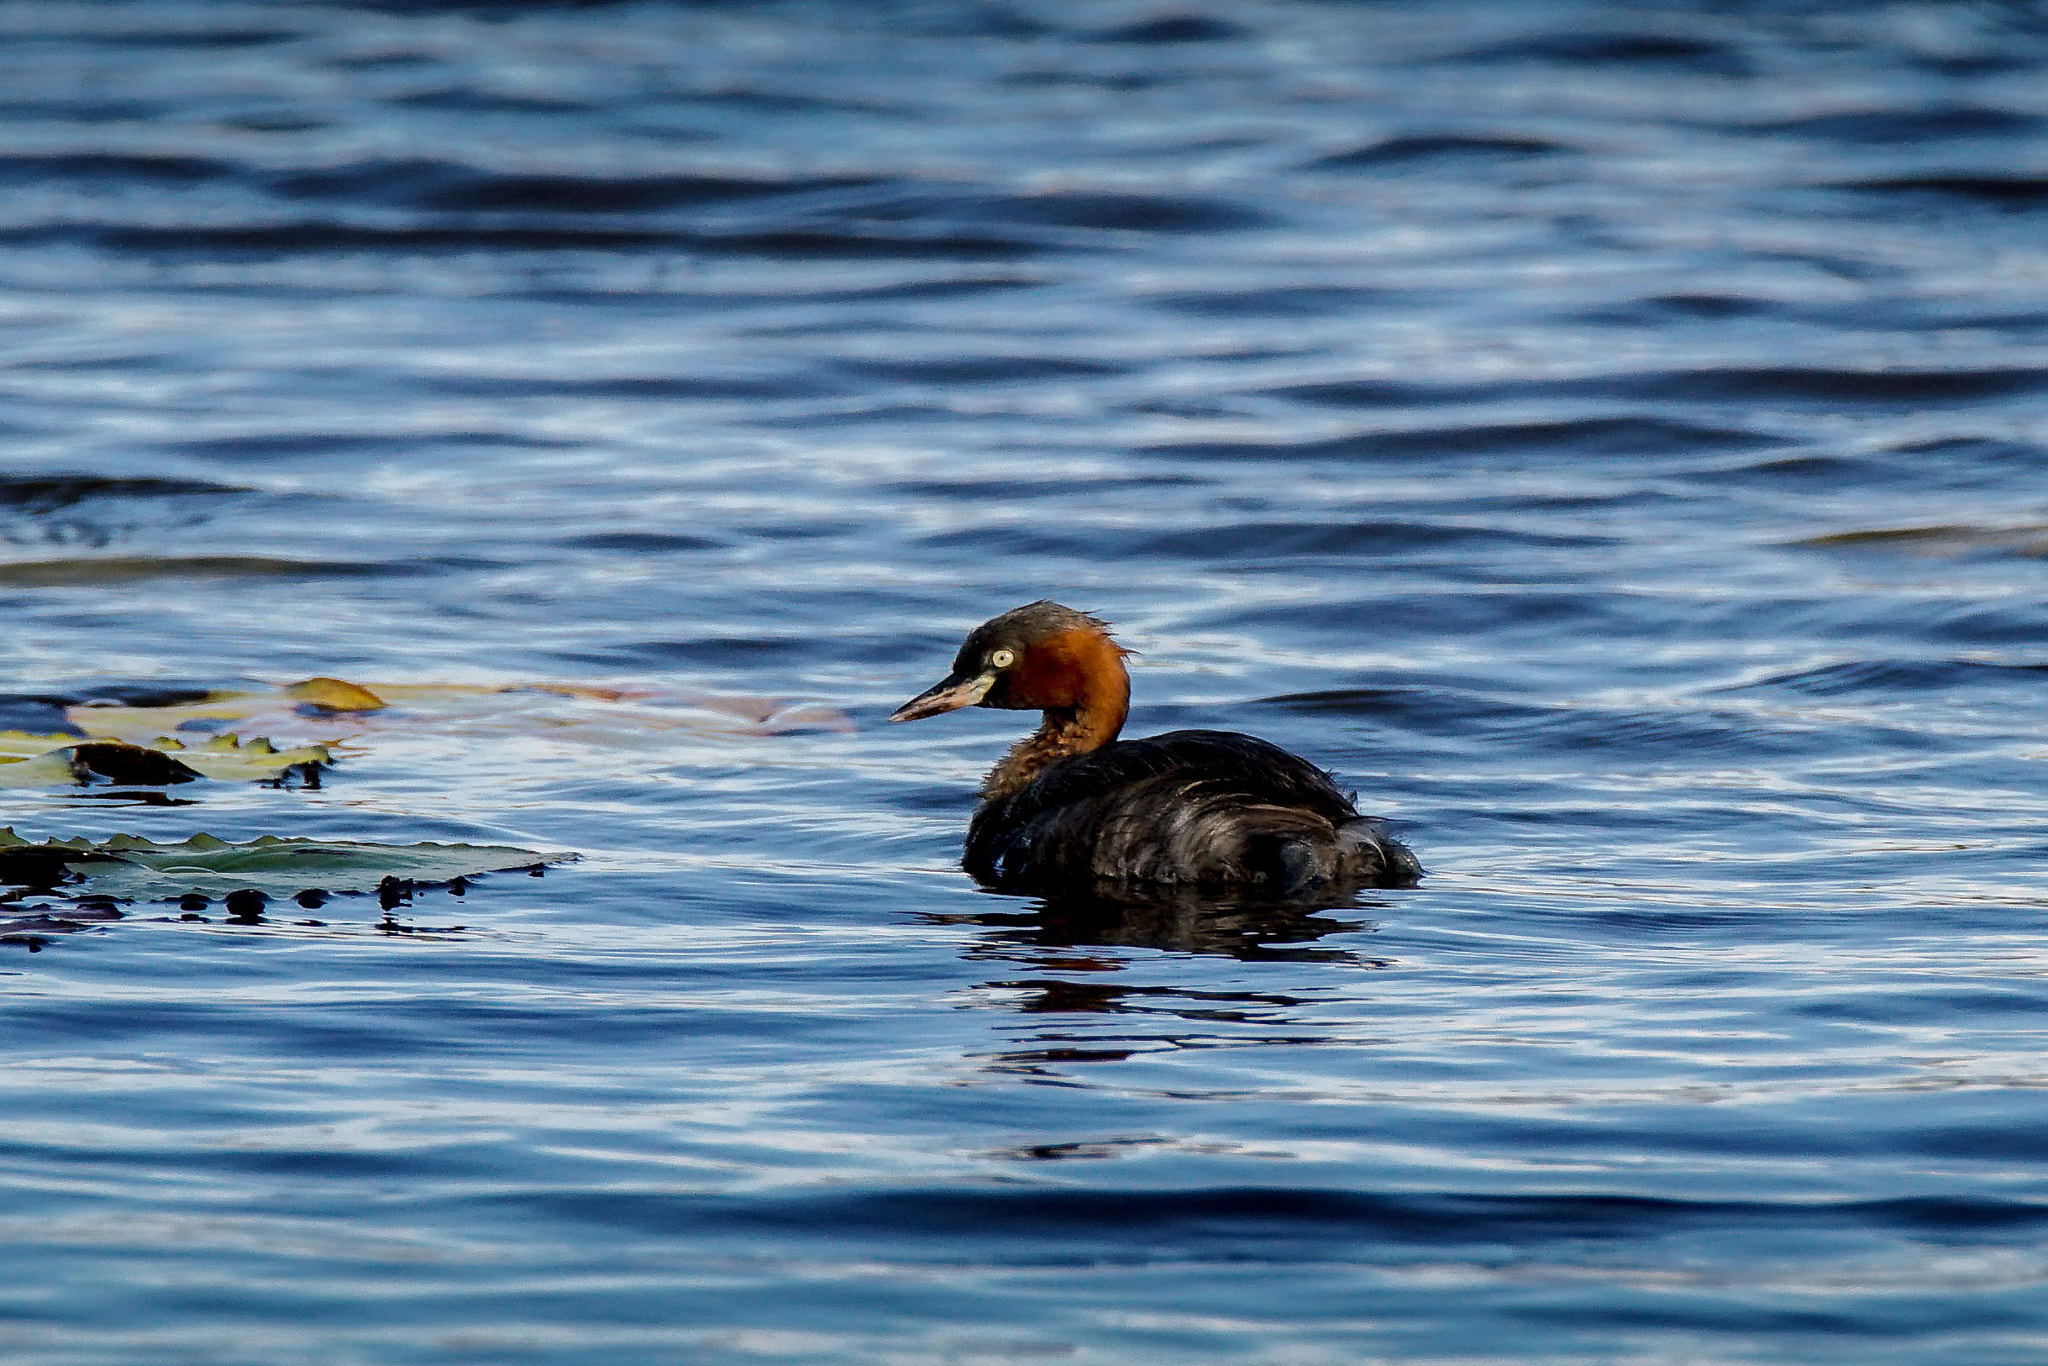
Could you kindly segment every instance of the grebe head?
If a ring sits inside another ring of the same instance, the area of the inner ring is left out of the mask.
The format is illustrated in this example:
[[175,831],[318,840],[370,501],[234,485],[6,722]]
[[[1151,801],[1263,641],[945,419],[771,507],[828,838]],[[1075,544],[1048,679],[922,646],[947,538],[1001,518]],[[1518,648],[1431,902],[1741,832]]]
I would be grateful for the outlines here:
[[1090,713],[1097,730],[1105,728],[1112,739],[1128,708],[1129,684],[1123,657],[1127,652],[1114,642],[1104,621],[1049,601],[1039,601],[1011,610],[978,626],[965,641],[947,678],[900,707],[888,720],[895,722],[914,720],[973,705],[1010,709],[1035,709],[1066,718]]

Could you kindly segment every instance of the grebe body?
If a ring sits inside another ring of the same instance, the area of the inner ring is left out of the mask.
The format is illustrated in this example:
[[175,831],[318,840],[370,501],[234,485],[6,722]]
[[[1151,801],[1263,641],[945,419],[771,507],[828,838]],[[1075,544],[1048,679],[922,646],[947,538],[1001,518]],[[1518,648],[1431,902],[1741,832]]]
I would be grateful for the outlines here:
[[1293,896],[1335,886],[1406,886],[1422,873],[1412,853],[1354,807],[1322,769],[1261,739],[1229,732],[1188,729],[1137,740],[1116,739],[1128,714],[1129,686],[1124,654],[1101,620],[1044,600],[998,616],[970,633],[946,679],[896,710],[891,721],[915,720],[972,705],[1042,711],[1042,724],[989,772],[970,826],[962,866],[979,881],[1000,890],[1044,895],[1125,886],[1241,886]]

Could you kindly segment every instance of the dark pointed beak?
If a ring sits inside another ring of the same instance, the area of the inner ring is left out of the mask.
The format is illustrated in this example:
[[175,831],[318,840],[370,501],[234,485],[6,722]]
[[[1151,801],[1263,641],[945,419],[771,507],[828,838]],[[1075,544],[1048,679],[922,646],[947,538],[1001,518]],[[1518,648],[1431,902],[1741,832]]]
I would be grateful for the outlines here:
[[991,672],[977,675],[954,674],[901,706],[887,719],[892,722],[911,721],[978,704],[987,693],[995,681],[995,674]]

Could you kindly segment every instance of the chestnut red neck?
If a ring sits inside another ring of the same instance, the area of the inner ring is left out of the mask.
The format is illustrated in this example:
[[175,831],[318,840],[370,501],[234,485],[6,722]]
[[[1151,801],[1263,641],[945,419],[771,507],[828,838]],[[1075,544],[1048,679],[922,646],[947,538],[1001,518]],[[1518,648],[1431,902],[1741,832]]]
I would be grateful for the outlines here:
[[1103,631],[1089,627],[1077,627],[1031,643],[992,690],[983,705],[1020,709],[1038,708],[1043,714],[1039,730],[1013,748],[986,778],[982,791],[985,799],[996,799],[1023,788],[1048,765],[1067,756],[1090,752],[1114,741],[1129,715],[1129,681],[1123,650]]

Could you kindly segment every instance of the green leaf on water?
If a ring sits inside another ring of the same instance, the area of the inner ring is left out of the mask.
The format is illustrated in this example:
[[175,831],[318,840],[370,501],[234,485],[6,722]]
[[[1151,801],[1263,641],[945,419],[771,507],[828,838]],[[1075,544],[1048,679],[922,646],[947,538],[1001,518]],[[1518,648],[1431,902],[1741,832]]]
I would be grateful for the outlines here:
[[255,737],[245,741],[235,734],[226,734],[188,748],[167,737],[160,737],[151,744],[158,748],[175,748],[175,758],[207,778],[226,781],[247,780],[267,781],[281,778],[289,769],[328,765],[333,760],[325,746],[314,744],[279,750],[267,738]]
[[435,885],[496,871],[527,870],[576,858],[572,853],[545,853],[509,846],[423,843],[398,845],[266,835],[247,842],[229,842],[201,833],[181,842],[162,843],[122,834],[97,843],[80,838],[32,843],[0,827],[0,879],[22,886],[48,882],[47,871],[55,865],[86,880],[82,887],[67,883],[66,892],[128,900],[169,899],[192,893],[214,897],[241,890],[257,890],[273,896],[291,896],[311,889],[335,893],[375,891],[386,878]]

